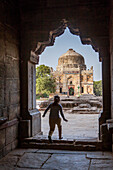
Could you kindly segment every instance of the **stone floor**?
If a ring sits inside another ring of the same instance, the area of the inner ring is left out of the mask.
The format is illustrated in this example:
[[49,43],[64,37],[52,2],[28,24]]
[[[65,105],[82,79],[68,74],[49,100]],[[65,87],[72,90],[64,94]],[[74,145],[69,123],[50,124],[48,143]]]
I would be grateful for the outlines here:
[[[82,139],[94,139],[98,138],[98,130],[99,132],[98,125],[98,119],[99,115],[97,114],[73,114],[65,113],[65,116],[68,120],[68,122],[64,122],[62,119],[63,135],[64,138]],[[48,136],[49,126],[49,112],[47,112],[46,116],[43,118],[41,118],[42,122],[42,129],[43,135]],[[53,135],[53,138],[56,138],[58,135],[58,131],[56,126],[55,131]],[[43,111],[41,111],[41,114],[43,114]]]
[[0,160],[0,170],[28,170],[32,169],[33,170],[37,169],[52,170],[113,170],[113,153],[107,152],[89,152],[73,151],[49,150],[29,149],[16,149]]

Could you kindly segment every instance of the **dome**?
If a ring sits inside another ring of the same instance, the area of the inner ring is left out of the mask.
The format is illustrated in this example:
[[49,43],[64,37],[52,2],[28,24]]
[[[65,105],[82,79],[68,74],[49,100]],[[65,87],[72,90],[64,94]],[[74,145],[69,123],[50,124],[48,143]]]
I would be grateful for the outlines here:
[[73,50],[74,49],[69,49],[68,51],[61,56],[60,57],[58,61],[58,65],[72,64],[83,65],[85,64],[84,59],[84,57],[78,53]]

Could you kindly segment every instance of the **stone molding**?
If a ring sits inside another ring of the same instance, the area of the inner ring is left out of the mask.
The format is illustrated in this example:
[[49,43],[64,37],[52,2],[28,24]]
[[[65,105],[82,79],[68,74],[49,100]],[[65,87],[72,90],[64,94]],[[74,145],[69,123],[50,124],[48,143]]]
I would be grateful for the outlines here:
[[12,126],[19,123],[19,120],[18,119],[14,119],[10,121],[8,121],[0,126],[0,130],[3,129],[7,128],[8,127]]

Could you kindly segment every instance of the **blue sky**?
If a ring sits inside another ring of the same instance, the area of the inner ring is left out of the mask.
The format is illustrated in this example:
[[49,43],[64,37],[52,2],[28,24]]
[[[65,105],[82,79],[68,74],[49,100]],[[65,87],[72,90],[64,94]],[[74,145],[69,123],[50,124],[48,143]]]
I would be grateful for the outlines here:
[[56,38],[55,41],[54,46],[46,47],[46,48],[42,54],[40,56],[39,65],[44,64],[48,66],[53,67],[54,70],[56,70],[56,67],[58,63],[58,58],[63,54],[69,50],[71,48],[83,56],[85,60],[85,63],[87,67],[87,69],[90,69],[92,65],[93,66],[94,74],[94,81],[97,81],[102,79],[102,64],[103,63],[99,62],[99,58],[98,53],[93,50],[91,46],[92,45],[82,45],[81,41],[79,37],[79,36],[74,35],[69,32],[68,27],[63,34],[61,36]]

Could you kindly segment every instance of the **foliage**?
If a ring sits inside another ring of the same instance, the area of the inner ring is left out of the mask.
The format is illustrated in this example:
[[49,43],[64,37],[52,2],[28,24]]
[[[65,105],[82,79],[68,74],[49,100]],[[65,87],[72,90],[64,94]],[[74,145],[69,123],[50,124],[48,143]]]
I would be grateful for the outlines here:
[[102,96],[102,80],[98,81],[94,81],[93,87],[94,89],[94,94],[97,96]]
[[48,76],[50,75],[50,68],[49,67],[44,65],[41,65],[37,67],[36,70],[36,78]]
[[41,65],[37,67],[36,70],[36,95],[42,97],[48,97],[50,93],[54,93],[55,91],[55,86],[56,88],[55,81],[55,80],[51,74],[50,68],[49,67],[44,65]]

